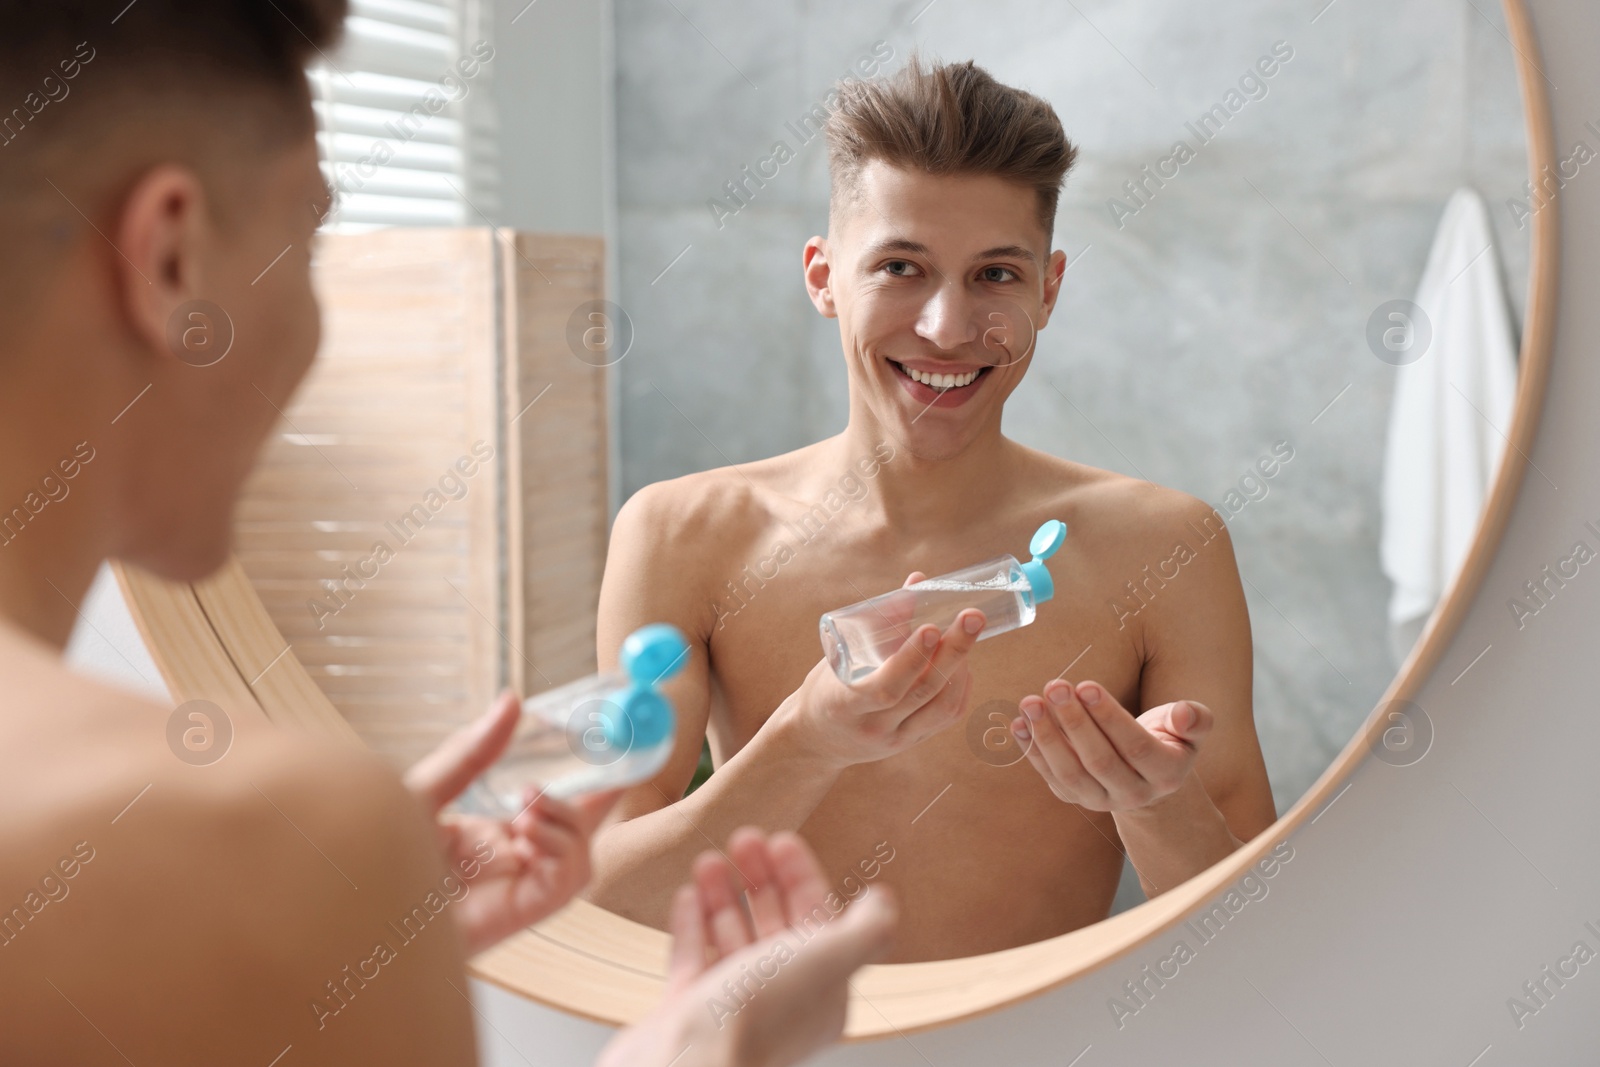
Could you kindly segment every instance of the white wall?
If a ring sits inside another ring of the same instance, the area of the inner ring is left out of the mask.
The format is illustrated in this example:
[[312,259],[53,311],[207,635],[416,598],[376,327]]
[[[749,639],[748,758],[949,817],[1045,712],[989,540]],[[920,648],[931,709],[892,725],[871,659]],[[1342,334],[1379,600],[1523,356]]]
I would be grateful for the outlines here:
[[68,644],[65,657],[75,669],[104,681],[125,687],[155,701],[166,702],[170,700],[169,692],[137,629],[108,566],[102,565],[80,609],[80,616]]

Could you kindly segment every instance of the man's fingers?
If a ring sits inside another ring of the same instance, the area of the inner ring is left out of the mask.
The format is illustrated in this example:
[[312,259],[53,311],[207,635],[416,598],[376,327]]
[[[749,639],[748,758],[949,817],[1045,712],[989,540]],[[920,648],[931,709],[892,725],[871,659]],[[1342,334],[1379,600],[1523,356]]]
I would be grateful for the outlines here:
[[745,882],[745,894],[757,938],[768,936],[782,929],[787,923],[782,896],[782,890],[770,860],[767,839],[761,831],[754,827],[741,827],[730,836],[727,851]]
[[754,935],[739,898],[743,887],[738,882],[738,874],[720,853],[708,851],[700,854],[693,864],[693,876],[713,943],[719,956],[725,956],[746,946],[753,940]]
[[815,908],[824,903],[830,888],[814,853],[799,835],[791,831],[781,831],[772,835],[768,842],[768,853],[780,889],[787,925],[797,925],[803,918],[813,915]]
[[1078,697],[1126,765],[1158,794],[1164,794],[1176,786],[1189,769],[1196,748],[1183,739],[1176,745],[1165,739],[1165,724],[1178,710],[1185,712],[1183,722],[1189,723],[1187,701],[1166,705],[1164,715],[1135,718],[1101,686],[1093,682],[1083,682],[1077,688]]
[[436,812],[456,797],[503,753],[514,731],[520,716],[520,702],[510,690],[505,690],[492,704],[484,715],[453,733],[435,749],[407,770],[404,779],[407,788],[431,805],[431,811]]
[[1137,722],[1151,730],[1159,729],[1186,744],[1192,749],[1197,749],[1200,743],[1210,732],[1214,724],[1214,715],[1208,707],[1195,701],[1177,701],[1150,709],[1139,716]]
[[892,894],[885,885],[875,884],[845,910],[844,914],[823,926],[796,957],[796,966],[802,961],[834,980],[841,981],[862,966],[882,958],[891,946],[898,919],[898,907]]
[[707,965],[707,949],[709,937],[698,891],[693,883],[686,883],[678,888],[673,897],[670,911],[669,926],[672,937],[667,974],[669,991],[677,989],[691,981],[704,971]]
[[1109,798],[1105,787],[1084,769],[1076,751],[1041,697],[1031,695],[1020,702],[1019,708],[1027,722],[1032,744],[1026,755],[1057,796],[1094,809],[1102,809],[1108,804]]
[[[1049,715],[1062,729],[1084,771],[1106,789],[1113,802],[1123,804],[1144,802],[1150,789],[1149,783],[1134,770],[1102,730],[1103,719],[1095,715],[1080,701],[1078,693],[1071,684],[1057,680],[1047,684],[1045,695]],[[1111,720],[1112,713],[1122,716],[1132,726],[1132,721],[1102,688],[1086,682],[1083,691],[1094,693],[1105,720]]]
[[904,588],[911,585],[926,579],[926,575],[920,571],[913,571],[908,576],[902,586]]
[[559,859],[568,855],[578,848],[586,849],[586,844],[572,827],[545,821],[540,821],[535,823],[526,835],[542,857]]
[[975,608],[961,611],[941,637],[935,653],[913,687],[909,690],[901,702],[903,710],[907,715],[934,700],[959,680],[955,677],[967,654],[976,642],[986,622],[982,612]]
[[[962,664],[946,680],[931,699],[910,711],[897,727],[897,732],[913,745],[949,727],[959,720],[967,706],[973,682],[971,672]],[[913,706],[913,701],[918,694],[916,689],[902,706]]]
[[866,679],[857,686],[874,696],[883,708],[889,708],[899,704],[911,694],[912,708],[919,707],[933,698],[948,680],[957,663],[971,648],[986,623],[982,612],[975,608],[962,611],[942,635],[931,623],[921,626]]
[[526,803],[523,809],[512,818],[511,826],[522,834],[531,833],[534,827],[540,824],[551,824],[559,826],[573,833],[583,833],[584,816],[574,804],[557,798],[542,790],[534,791],[532,786],[523,795],[534,794]]
[[933,670],[947,675],[953,673],[979,638],[988,621],[981,610],[969,608],[963,610],[944,632],[931,666]]
[[869,675],[855,684],[856,688],[882,708],[894,707],[919,679],[932,661],[940,639],[939,630],[931,625],[924,625],[917,628],[903,644]]
[[590,840],[601,822],[623,793],[621,789],[583,795],[573,800],[561,800],[542,790],[535,792],[531,787],[525,795],[533,794],[525,806],[512,820],[512,827],[522,833],[529,833],[535,825],[542,823],[555,824],[586,840]]
[[[446,857],[460,857],[457,870],[477,863],[475,873],[467,880],[465,870],[460,871],[465,880],[474,881],[516,871],[522,867],[531,846],[521,838],[508,833],[500,822],[483,816],[468,815],[450,817],[439,821],[441,851]],[[472,860],[465,859],[470,853]]]

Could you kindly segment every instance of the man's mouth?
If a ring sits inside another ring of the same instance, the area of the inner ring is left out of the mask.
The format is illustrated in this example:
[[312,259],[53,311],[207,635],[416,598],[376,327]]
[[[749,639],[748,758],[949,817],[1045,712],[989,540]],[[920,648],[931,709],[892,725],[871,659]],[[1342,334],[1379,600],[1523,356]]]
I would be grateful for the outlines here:
[[975,369],[957,373],[926,371],[910,367],[896,361],[889,361],[904,378],[941,393],[963,390],[972,386],[992,368],[986,366]]

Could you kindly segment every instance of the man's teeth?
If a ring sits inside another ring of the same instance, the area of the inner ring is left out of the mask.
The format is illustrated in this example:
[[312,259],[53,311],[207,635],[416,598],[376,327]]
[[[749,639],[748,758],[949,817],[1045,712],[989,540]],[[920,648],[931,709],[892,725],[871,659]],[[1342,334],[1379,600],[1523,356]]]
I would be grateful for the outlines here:
[[903,373],[914,380],[935,388],[958,388],[971,384],[978,376],[981,371],[974,371],[963,374],[943,374],[923,372],[898,364]]

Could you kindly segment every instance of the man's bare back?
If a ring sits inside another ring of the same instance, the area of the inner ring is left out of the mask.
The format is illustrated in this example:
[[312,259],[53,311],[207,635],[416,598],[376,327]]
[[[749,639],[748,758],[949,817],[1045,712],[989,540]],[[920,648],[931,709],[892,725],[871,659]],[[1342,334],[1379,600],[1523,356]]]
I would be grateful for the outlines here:
[[[1219,659],[1215,687],[1194,676],[1184,693],[1211,703],[1236,725],[1217,732],[1255,745],[1249,717],[1249,636],[1226,532],[1210,509],[1184,494],[1059,459],[1005,441],[994,483],[1003,487],[938,535],[912,541],[898,533],[871,489],[881,471],[911,462],[887,441],[852,454],[843,436],[774,459],[693,475],[647,488],[612,538],[621,569],[633,555],[628,537],[649,537],[650,583],[670,574],[671,601],[649,597],[705,651],[705,661],[677,691],[684,728],[669,780],[621,804],[623,816],[660,807],[661,793],[681,788],[685,748],[696,750],[703,729],[718,768],[747,745],[820,658],[817,622],[821,613],[897,587],[911,571],[936,574],[1007,553],[1021,555],[1031,533],[1048,518],[1064,519],[1071,533],[1050,567],[1057,588],[1032,625],[977,646],[969,655],[973,684],[964,721],[899,754],[846,769],[799,827],[843,892],[869,875],[895,887],[906,917],[894,960],[936,959],[994,951],[1070,931],[1106,916],[1121,872],[1123,851],[1112,816],[1058,801],[1014,741],[1002,745],[1019,701],[1052,677],[1095,678],[1126,708],[1148,707],[1170,698],[1146,667],[1164,648],[1165,627],[1146,624],[1205,604]],[[601,644],[647,619],[629,617],[623,592],[634,575],[608,569]],[[1182,540],[1195,552],[1173,580],[1150,576]],[[1226,745],[1214,749],[1216,786],[1224,794],[1233,785]],[[1144,582],[1146,609],[1122,585]]]
[[[0,821],[0,995],[25,1026],[7,1027],[0,1060],[21,1063],[219,1062],[251,1050],[266,1062],[294,1043],[319,1062],[468,1062],[473,1043],[470,1010],[461,999],[435,995],[438,974],[464,976],[465,946],[450,921],[418,937],[379,981],[350,983],[346,969],[368,955],[390,919],[404,915],[443,875],[428,823],[396,777],[369,754],[328,748],[260,723],[241,722],[226,757],[209,767],[185,764],[166,747],[167,710],[72,674],[48,647],[0,620],[0,677],[6,680],[7,714],[0,718],[0,803],[12,816]],[[350,1017],[317,1020],[307,1006],[330,993],[324,982],[347,983]],[[380,1025],[399,1011],[415,1026]]]

